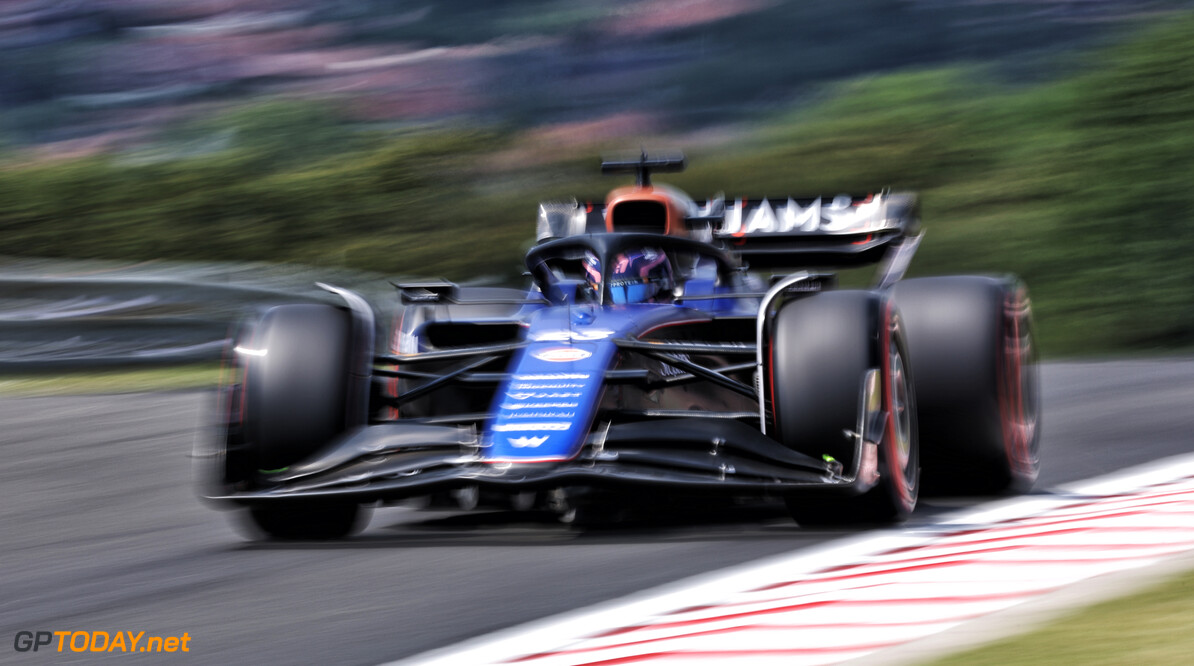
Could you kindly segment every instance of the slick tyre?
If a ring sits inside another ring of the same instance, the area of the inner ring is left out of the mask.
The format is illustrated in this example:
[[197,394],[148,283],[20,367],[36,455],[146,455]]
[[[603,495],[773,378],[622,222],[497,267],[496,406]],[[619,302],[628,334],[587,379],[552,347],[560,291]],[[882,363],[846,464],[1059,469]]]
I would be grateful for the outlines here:
[[[345,429],[352,325],[349,313],[325,304],[282,305],[269,310],[255,328],[247,347],[240,354],[244,368],[242,428],[246,458],[252,461],[255,473],[280,471],[312,454]],[[251,507],[248,514],[255,525],[271,537],[285,539],[308,538],[333,538],[350,533],[357,525],[361,512],[356,503],[288,503]]]
[[[827,456],[841,463],[848,474],[856,468],[857,437],[860,422],[868,422],[863,433],[868,437],[881,433],[876,452],[877,482],[860,495],[845,497],[808,497],[796,494],[786,499],[791,515],[802,525],[888,523],[905,519],[915,508],[919,487],[919,457],[916,416],[910,366],[899,313],[881,295],[860,291],[825,292],[784,305],[775,318],[766,375],[771,404],[773,435],[788,447],[819,459]],[[873,378],[869,390],[866,386],[868,376]]]
[[250,348],[241,351],[245,366],[245,389],[243,426],[247,442],[255,454],[257,470],[278,470],[304,458],[344,430],[349,372],[350,317],[347,312],[325,305],[286,305],[269,309],[254,331]]
[[271,539],[280,541],[303,540],[326,540],[342,538],[355,533],[362,526],[367,516],[356,503],[304,503],[263,504],[248,508],[248,515],[251,525],[250,532],[261,533]]
[[1037,360],[1029,302],[1025,288],[1014,280],[979,276],[952,276],[906,280],[893,287],[893,297],[904,319],[916,382],[916,397],[920,420],[921,447],[924,454],[924,484],[927,492],[974,495],[1027,491],[1035,481],[1039,472],[1040,400]]

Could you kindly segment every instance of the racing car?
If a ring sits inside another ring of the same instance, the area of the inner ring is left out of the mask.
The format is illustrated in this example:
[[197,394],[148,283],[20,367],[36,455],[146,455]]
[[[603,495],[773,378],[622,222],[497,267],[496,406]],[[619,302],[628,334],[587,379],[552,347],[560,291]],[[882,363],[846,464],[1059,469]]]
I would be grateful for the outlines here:
[[[355,292],[322,283],[330,302],[276,306],[245,327],[229,346],[213,455],[208,456],[202,494],[222,506],[238,508],[263,534],[276,539],[342,538],[362,526],[369,506],[415,497],[506,498],[516,506],[544,506],[571,516],[622,496],[648,506],[652,499],[719,496],[781,500],[800,525],[879,524],[902,520],[914,510],[922,487],[981,494],[1027,489],[1039,470],[1039,394],[1030,306],[1025,286],[1013,277],[957,276],[902,279],[922,237],[916,196],[892,191],[837,197],[714,198],[699,202],[673,187],[652,183],[652,173],[682,171],[684,157],[642,155],[602,162],[604,173],[634,173],[635,184],[613,189],[603,202],[557,201],[539,205],[535,243],[526,255],[527,288],[462,287],[444,280],[397,284],[401,307],[389,334],[380,336],[374,308]],[[877,266],[867,288],[838,288],[835,269]]]

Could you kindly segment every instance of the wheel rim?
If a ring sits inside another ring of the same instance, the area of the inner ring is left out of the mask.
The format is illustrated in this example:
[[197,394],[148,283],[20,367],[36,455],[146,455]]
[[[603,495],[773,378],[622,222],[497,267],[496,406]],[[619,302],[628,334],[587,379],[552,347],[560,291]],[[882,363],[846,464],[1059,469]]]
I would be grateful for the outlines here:
[[1037,366],[1036,361],[1036,352],[1030,335],[1022,335],[1020,346],[1021,351],[1019,373],[1021,402],[1020,409],[1020,418],[1016,426],[1020,429],[1021,441],[1025,443],[1025,453],[1032,459],[1037,458],[1037,448],[1038,440],[1035,436],[1038,423],[1039,398],[1037,394],[1038,386],[1036,379]]
[[1008,298],[1006,306],[1006,320],[1003,349],[1004,355],[1000,402],[1001,414],[1004,425],[1004,436],[1009,465],[1014,476],[1027,480],[1035,480],[1039,462],[1039,440],[1037,436],[1039,400],[1038,391],[1036,355],[1029,318],[1029,304],[1025,293],[1021,290]]
[[893,435],[897,466],[905,475],[910,462],[912,445],[910,393],[902,356],[893,340],[889,346],[889,375],[891,379],[892,411],[894,430]]
[[891,488],[901,506],[897,511],[904,513],[912,511],[916,504],[918,493],[919,462],[917,458],[915,424],[915,401],[904,356],[899,319],[889,311],[886,332],[886,357],[884,365],[886,394],[885,405],[888,412],[888,432],[885,437],[888,460],[888,473],[891,478]]

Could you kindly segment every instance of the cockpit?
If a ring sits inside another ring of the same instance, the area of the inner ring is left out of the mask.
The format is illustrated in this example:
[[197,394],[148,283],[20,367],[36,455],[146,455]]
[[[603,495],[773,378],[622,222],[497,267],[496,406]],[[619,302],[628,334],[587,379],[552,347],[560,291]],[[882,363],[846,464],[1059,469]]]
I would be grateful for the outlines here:
[[720,250],[689,239],[644,233],[578,235],[545,243],[533,248],[527,256],[527,265],[539,288],[549,301],[619,305],[673,302],[691,287],[710,294],[717,286],[728,285],[735,265],[732,259]]

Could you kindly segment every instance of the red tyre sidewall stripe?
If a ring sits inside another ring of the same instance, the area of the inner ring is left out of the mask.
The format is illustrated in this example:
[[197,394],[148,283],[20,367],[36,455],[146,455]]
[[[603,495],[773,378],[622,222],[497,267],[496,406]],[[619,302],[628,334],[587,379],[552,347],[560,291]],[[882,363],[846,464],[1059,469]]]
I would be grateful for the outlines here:
[[[1029,326],[1029,308],[1026,291],[1021,287],[1017,292],[1016,317],[1016,338],[1017,342],[1016,371],[1017,380],[1016,387],[1018,418],[1017,423],[1022,424],[1026,423],[1025,416],[1026,404],[1023,392],[1024,378],[1023,355],[1025,351],[1021,346],[1021,342],[1029,331],[1021,329]],[[1022,426],[1017,429],[1021,467],[1024,472],[1030,473],[1034,465],[1032,459],[1031,440],[1035,435],[1036,424],[1034,422],[1032,435]],[[1034,372],[1035,368],[1029,368],[1028,372]],[[1034,353],[1030,347],[1027,352]]]
[[910,511],[914,505],[911,490],[907,482],[905,469],[900,466],[900,457],[898,449],[896,418],[894,407],[893,388],[890,357],[893,330],[895,326],[892,301],[889,299],[883,304],[881,356],[881,375],[884,397],[884,406],[888,420],[884,444],[889,462],[889,472],[892,479],[892,486],[899,500],[905,509]]
[[[236,385],[239,378],[243,383],[243,373],[238,372],[235,348],[237,341],[238,333],[237,326],[233,325],[228,329],[227,338],[231,342],[227,344],[221,357],[218,385],[222,396],[224,417],[224,426],[230,426],[239,422],[243,407],[236,399],[238,391]],[[239,393],[243,396],[243,385],[242,383]],[[240,373],[242,377],[236,377]]]
[[1021,426],[1024,416],[1021,334],[1021,320],[1020,313],[1024,303],[1023,290],[1009,294],[1004,302],[1004,311],[1001,320],[999,368],[1000,372],[998,398],[1002,433],[1009,469],[1013,476],[1021,476],[1031,464],[1026,433]]

